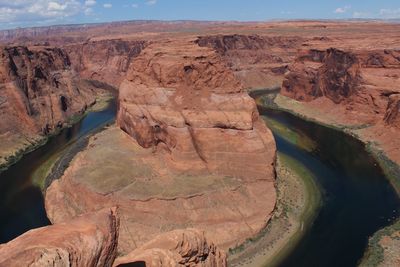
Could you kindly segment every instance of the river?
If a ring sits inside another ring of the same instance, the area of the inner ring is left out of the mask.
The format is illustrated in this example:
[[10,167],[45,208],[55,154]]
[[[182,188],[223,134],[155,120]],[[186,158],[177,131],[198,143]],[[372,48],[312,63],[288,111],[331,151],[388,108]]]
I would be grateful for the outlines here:
[[[259,112],[265,118],[275,137],[278,151],[295,159],[305,166],[313,174],[322,193],[322,205],[312,225],[309,226],[299,242],[279,266],[308,266],[333,266],[337,267],[356,266],[363,255],[368,243],[368,238],[380,229],[393,223],[398,217],[400,210],[400,201],[394,189],[384,175],[382,170],[372,156],[368,154],[363,144],[358,140],[339,131],[306,121],[284,111],[279,111],[259,106]],[[276,125],[282,127],[294,136],[288,138]],[[312,140],[312,145],[308,144],[300,139]],[[297,138],[302,136],[306,138]]]
[[45,212],[43,195],[40,187],[34,179],[34,173],[46,162],[53,156],[57,154],[61,154],[65,151],[78,140],[88,135],[92,132],[115,119],[116,111],[116,104],[113,99],[104,110],[95,112],[90,112],[81,120],[70,128],[63,129],[60,134],[50,137],[47,143],[34,151],[25,155],[15,164],[5,171],[0,174],[0,212],[1,216],[0,223],[0,243],[5,243],[31,229],[43,226],[50,224]]

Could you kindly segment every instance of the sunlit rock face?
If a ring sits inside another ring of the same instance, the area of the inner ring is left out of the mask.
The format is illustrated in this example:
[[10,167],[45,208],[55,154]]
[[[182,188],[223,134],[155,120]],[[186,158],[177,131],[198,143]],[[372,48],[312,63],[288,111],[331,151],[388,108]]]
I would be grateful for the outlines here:
[[154,267],[171,266],[190,266],[219,267],[223,267],[227,266],[226,257],[226,253],[217,248],[214,244],[206,239],[204,232],[194,229],[187,229],[185,230],[177,230],[161,234],[139,248],[124,256],[116,259],[113,266],[117,267],[128,266],[150,266]]
[[117,254],[117,246],[119,227],[119,219],[116,208],[108,208],[94,213],[90,213],[76,218],[67,222],[31,230],[11,241],[0,246],[0,266],[72,266],[76,267],[83,266],[111,266]]

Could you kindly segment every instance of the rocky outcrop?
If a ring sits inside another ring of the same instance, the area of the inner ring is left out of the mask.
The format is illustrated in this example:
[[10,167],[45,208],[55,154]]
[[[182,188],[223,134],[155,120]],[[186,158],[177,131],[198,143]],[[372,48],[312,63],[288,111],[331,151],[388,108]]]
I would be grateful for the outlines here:
[[395,126],[399,128],[400,128],[400,93],[396,94],[390,94],[388,104],[384,119],[385,123],[389,125]]
[[[46,133],[51,132],[56,127],[60,125],[71,115],[81,110],[94,101],[93,93],[89,91],[80,84],[77,77],[71,69],[71,64],[68,55],[62,50],[58,48],[46,48],[6,47],[1,50],[0,92],[2,100],[2,118],[14,115],[13,120],[20,121],[24,121],[31,130]],[[12,121],[2,120],[2,123],[7,124],[0,128],[4,129],[4,126],[12,126]]]
[[245,35],[235,34],[233,35],[225,35],[203,36],[199,37],[196,43],[200,46],[205,47],[205,46],[214,48],[218,53],[225,55],[232,50],[259,50],[270,49],[274,47],[283,48],[296,48],[300,45],[301,38],[295,37],[291,37],[275,36],[269,37],[257,35]]
[[298,37],[268,36],[252,35],[245,35],[236,34],[232,35],[221,35],[201,36],[195,42],[202,47],[210,47],[220,54],[239,80],[241,80],[245,88],[250,89],[262,89],[276,87],[280,85],[289,63],[294,60],[297,48],[304,39]]
[[107,40],[91,41],[83,43],[64,46],[64,48],[67,52],[74,68],[83,78],[101,81],[114,86],[115,88],[119,88],[120,83],[124,79],[129,66],[133,59],[139,55],[141,51],[146,45],[146,41],[131,41],[116,39]]
[[154,267],[169,266],[188,266],[192,267],[196,266],[213,267],[223,267],[227,266],[225,252],[221,251],[212,243],[208,242],[203,232],[193,229],[187,229],[185,230],[177,230],[160,235],[155,238],[144,245],[125,256],[116,259],[113,266],[117,267],[128,266],[150,266]]
[[290,68],[290,72],[286,77],[282,85],[282,93],[286,95],[302,101],[309,101],[324,96],[330,99],[335,103],[339,103],[352,95],[354,95],[360,83],[359,62],[354,54],[335,49],[329,49],[325,51],[313,50],[303,51],[296,62]]
[[387,154],[389,158],[395,162],[400,162],[400,140],[394,137],[399,126],[399,103],[400,87],[398,86],[400,78],[400,62],[399,51],[395,49],[372,49],[368,46],[363,48],[341,49],[342,50],[331,48],[326,50],[318,49],[301,50],[296,60],[289,68],[290,72],[286,76],[282,86],[281,94],[297,100],[303,103],[281,103],[291,109],[293,107],[301,113],[305,112],[308,116],[330,124],[334,124],[354,130],[356,135],[365,142],[378,144]]
[[0,266],[107,266],[111,266],[116,256],[119,225],[119,220],[115,208],[110,209],[105,209],[93,214],[87,214],[67,222],[32,230],[7,243],[0,246]]
[[28,47],[19,46],[15,47],[1,47],[0,52],[0,136],[2,147],[1,157],[9,154],[13,154],[16,150],[21,149],[28,143],[35,139],[53,132],[57,129],[62,127],[69,117],[82,112],[95,100],[96,92],[86,83],[80,80],[71,68],[71,64],[68,56],[62,49],[49,47]]
[[[283,81],[281,93],[297,100],[309,102],[324,97],[336,104],[342,104],[349,112],[354,111],[360,115],[362,113],[376,122],[383,119],[388,123],[393,119],[392,111],[396,96],[399,90],[395,85],[396,81],[399,77],[400,65],[400,58],[398,52],[394,50],[361,50],[345,51],[331,48],[327,50],[319,50],[313,49],[300,51],[297,60],[289,68],[290,72]],[[358,119],[362,121],[367,119],[360,117]]]

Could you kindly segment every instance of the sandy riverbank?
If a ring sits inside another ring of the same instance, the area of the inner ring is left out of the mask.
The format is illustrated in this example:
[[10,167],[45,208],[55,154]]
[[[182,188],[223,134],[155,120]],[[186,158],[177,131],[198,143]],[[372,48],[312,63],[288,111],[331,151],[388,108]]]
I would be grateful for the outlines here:
[[314,218],[317,212],[321,202],[320,193],[317,184],[312,176],[305,167],[294,159],[282,153],[278,153],[276,169],[277,173],[276,187],[278,194],[277,202],[274,214],[267,226],[259,235],[236,248],[231,250],[228,262],[230,266],[275,266],[290,253],[297,243],[301,238]]
[[[53,179],[54,174],[62,172],[58,176],[62,175],[63,170],[67,167],[73,156],[87,145],[89,137],[85,137],[79,140],[70,146],[67,146],[63,149],[55,153],[50,157],[33,172],[32,176],[32,180],[34,184],[41,188],[41,190],[45,190],[45,189]],[[114,97],[110,93],[105,93],[100,95],[96,98],[96,102],[83,113],[83,114],[69,120],[69,127],[77,123],[81,120],[88,114],[91,112],[99,112],[106,109]]]

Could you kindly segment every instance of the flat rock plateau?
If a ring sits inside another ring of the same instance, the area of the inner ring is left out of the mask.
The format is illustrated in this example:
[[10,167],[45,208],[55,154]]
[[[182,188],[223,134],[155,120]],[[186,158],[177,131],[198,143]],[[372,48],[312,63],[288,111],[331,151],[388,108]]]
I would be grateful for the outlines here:
[[[7,244],[0,245],[1,260],[6,264],[17,258],[22,265],[29,261],[39,266],[61,263],[77,266],[121,266],[132,263],[156,266],[227,266],[227,251],[256,236],[268,223],[274,211],[276,199],[275,178],[276,145],[271,132],[260,119],[254,100],[248,96],[248,91],[256,89],[281,90],[274,102],[281,107],[325,124],[341,126],[381,153],[393,168],[399,169],[400,159],[400,24],[366,21],[343,22],[327,21],[304,21],[248,23],[204,22],[143,22],[139,21],[81,26],[64,26],[0,31],[1,52],[0,56],[0,164],[6,164],[10,157],[64,126],[71,117],[82,114],[105,87],[119,90],[117,123],[91,137],[87,147],[77,154],[61,178],[52,182],[46,191],[45,202],[48,217],[54,225],[30,231]],[[395,247],[399,245],[397,232],[383,238],[385,257],[396,263]]]

